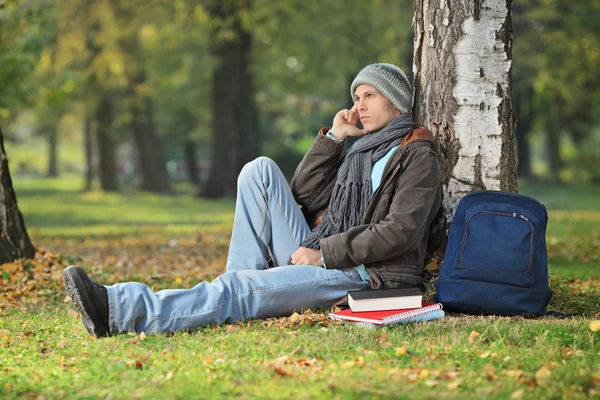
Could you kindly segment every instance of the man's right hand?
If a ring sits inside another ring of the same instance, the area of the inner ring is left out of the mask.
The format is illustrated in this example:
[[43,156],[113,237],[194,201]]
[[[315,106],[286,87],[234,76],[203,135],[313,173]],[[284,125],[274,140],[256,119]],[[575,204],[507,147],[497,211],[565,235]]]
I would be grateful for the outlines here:
[[357,128],[356,125],[359,119],[359,115],[356,109],[356,104],[351,110],[345,109],[338,112],[335,116],[332,124],[331,133],[332,136],[339,140],[344,140],[348,136],[361,136],[367,134],[367,131]]

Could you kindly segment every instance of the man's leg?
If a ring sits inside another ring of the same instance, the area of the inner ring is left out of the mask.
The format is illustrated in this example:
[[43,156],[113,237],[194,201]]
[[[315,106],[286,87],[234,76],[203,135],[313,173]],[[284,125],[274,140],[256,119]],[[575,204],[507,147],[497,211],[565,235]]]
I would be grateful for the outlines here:
[[314,266],[297,266],[291,265],[265,270],[246,270],[226,273],[211,282],[203,282],[190,289],[171,289],[153,293],[148,286],[138,283],[124,283],[108,287],[109,307],[109,326],[111,334],[130,332],[161,333],[192,329],[212,324],[257,318],[276,317],[290,315],[294,312],[322,306],[330,306],[346,295],[349,290],[362,290],[366,285],[353,267],[345,271],[337,270],[329,270]]
[[297,249],[304,238],[311,231],[300,209],[294,199],[288,184],[276,163],[266,157],[260,157],[245,165],[238,178],[238,189],[234,222],[226,269],[229,272],[252,269],[268,269],[269,249],[273,256],[273,260],[276,266],[290,264],[290,256]]

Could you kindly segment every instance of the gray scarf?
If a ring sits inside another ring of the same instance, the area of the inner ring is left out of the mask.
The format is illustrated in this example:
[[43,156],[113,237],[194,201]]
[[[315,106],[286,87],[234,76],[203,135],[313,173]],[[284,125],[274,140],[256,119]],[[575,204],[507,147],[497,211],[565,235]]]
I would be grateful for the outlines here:
[[307,236],[300,246],[315,249],[320,249],[320,240],[327,237],[344,232],[363,223],[363,217],[371,198],[371,170],[373,165],[382,158],[395,146],[399,145],[404,137],[415,129],[411,114],[402,114],[394,119],[380,131],[362,136],[347,153],[344,160],[337,173],[337,177],[329,203],[322,220]]

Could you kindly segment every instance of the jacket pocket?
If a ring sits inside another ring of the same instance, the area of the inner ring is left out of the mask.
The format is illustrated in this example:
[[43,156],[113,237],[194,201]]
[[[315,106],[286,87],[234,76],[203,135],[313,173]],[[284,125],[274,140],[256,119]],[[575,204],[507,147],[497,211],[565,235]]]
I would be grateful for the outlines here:
[[406,287],[418,285],[421,283],[421,275],[420,270],[417,266],[408,264],[395,264],[384,264],[376,270],[378,275],[381,277],[385,287],[402,287],[402,285],[407,285]]
[[508,284],[527,287],[533,283],[533,271],[536,235],[534,225],[524,216],[514,212],[491,210],[479,210],[470,215],[466,220],[461,239],[456,264],[455,274],[457,278],[469,279],[493,283]]

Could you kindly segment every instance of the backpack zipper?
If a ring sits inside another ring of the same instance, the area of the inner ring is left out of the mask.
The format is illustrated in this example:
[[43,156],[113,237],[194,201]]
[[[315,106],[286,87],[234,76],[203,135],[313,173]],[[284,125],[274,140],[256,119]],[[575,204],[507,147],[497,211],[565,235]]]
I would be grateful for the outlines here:
[[530,245],[530,256],[528,268],[528,274],[531,274],[533,266],[534,253],[535,245],[535,230],[533,225],[528,218],[520,214],[508,212],[489,210],[482,210],[474,213],[468,218],[463,236],[458,260],[457,265],[462,265],[462,261],[464,250],[465,249],[469,231],[469,225],[472,218],[476,215],[480,213],[487,213],[510,217],[514,218],[518,218],[528,223],[530,227],[531,234]]

